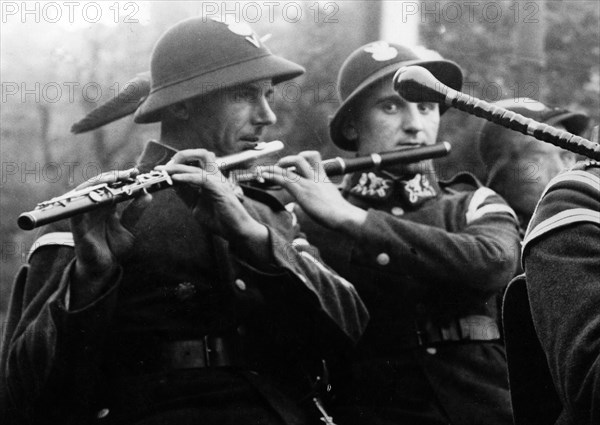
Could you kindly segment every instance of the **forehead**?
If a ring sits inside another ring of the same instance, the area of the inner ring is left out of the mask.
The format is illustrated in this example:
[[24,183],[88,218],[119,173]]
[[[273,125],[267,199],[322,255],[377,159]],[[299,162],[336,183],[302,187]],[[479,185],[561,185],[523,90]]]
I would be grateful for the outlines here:
[[267,91],[272,90],[273,86],[271,79],[263,79],[244,83],[232,87],[228,89],[233,91],[241,89],[251,89],[259,91]]
[[398,93],[393,89],[391,78],[380,80],[371,85],[366,88],[357,100],[359,103],[374,104],[379,100],[385,98],[393,98],[402,99]]
[[235,100],[238,95],[245,95],[248,91],[252,92],[252,96],[255,97],[259,96],[263,94],[268,95],[273,91],[273,86],[270,79],[264,79],[244,83],[229,87],[224,87],[219,89],[213,90],[206,94],[195,97],[194,101],[199,103],[214,102],[220,101],[221,102],[231,102]]

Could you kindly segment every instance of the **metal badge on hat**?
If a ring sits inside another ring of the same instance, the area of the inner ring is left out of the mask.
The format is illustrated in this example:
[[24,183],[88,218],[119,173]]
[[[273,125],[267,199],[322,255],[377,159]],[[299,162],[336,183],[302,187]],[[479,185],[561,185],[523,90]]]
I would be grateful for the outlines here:
[[243,37],[257,48],[261,47],[261,41],[254,32],[249,25],[244,22],[237,22],[225,20],[218,18],[210,18],[217,22],[225,24],[230,31],[235,34]]
[[397,49],[391,46],[385,41],[380,41],[369,44],[365,47],[364,51],[371,54],[373,59],[377,61],[387,61],[395,58],[398,54]]

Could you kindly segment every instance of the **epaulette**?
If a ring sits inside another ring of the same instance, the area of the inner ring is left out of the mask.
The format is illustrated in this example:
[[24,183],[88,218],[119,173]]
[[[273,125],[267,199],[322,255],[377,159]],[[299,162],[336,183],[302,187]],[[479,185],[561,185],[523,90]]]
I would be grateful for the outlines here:
[[44,234],[34,241],[28,253],[27,259],[28,263],[33,254],[39,249],[43,247],[50,246],[63,246],[74,247],[75,245],[72,232],[59,232],[55,231]]
[[600,226],[600,211],[598,207],[600,203],[600,167],[598,162],[589,160],[576,165],[568,171],[558,175],[551,180],[546,187],[537,205],[523,241],[523,253],[528,244],[532,241],[549,232],[575,223],[586,222],[595,224]]
[[451,188],[458,191],[473,191],[483,186],[483,185],[474,175],[469,172],[460,172],[455,175],[447,180],[439,180],[438,182],[441,188]]

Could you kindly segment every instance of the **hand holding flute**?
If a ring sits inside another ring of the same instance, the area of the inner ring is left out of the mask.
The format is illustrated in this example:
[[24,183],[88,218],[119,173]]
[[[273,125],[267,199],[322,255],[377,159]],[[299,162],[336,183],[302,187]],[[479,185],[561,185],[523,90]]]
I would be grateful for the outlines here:
[[[322,225],[332,229],[347,232],[353,232],[365,223],[367,212],[351,204],[342,196],[337,186],[327,178],[327,174],[319,153],[315,151],[306,151],[299,154],[282,158],[276,166],[260,171],[260,175],[267,181],[271,181],[285,188],[295,199],[309,216]],[[289,171],[293,166],[293,171]]]

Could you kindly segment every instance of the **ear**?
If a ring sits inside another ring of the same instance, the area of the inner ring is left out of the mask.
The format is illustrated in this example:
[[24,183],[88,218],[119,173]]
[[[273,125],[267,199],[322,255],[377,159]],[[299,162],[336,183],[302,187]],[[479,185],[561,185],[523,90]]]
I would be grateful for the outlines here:
[[186,102],[179,102],[177,103],[166,107],[166,112],[172,117],[181,120],[188,120],[190,116],[190,105]]
[[358,131],[355,124],[354,120],[350,119],[351,120],[345,120],[345,122],[343,123],[341,131],[343,136],[347,139],[351,141],[356,141],[358,138]]

